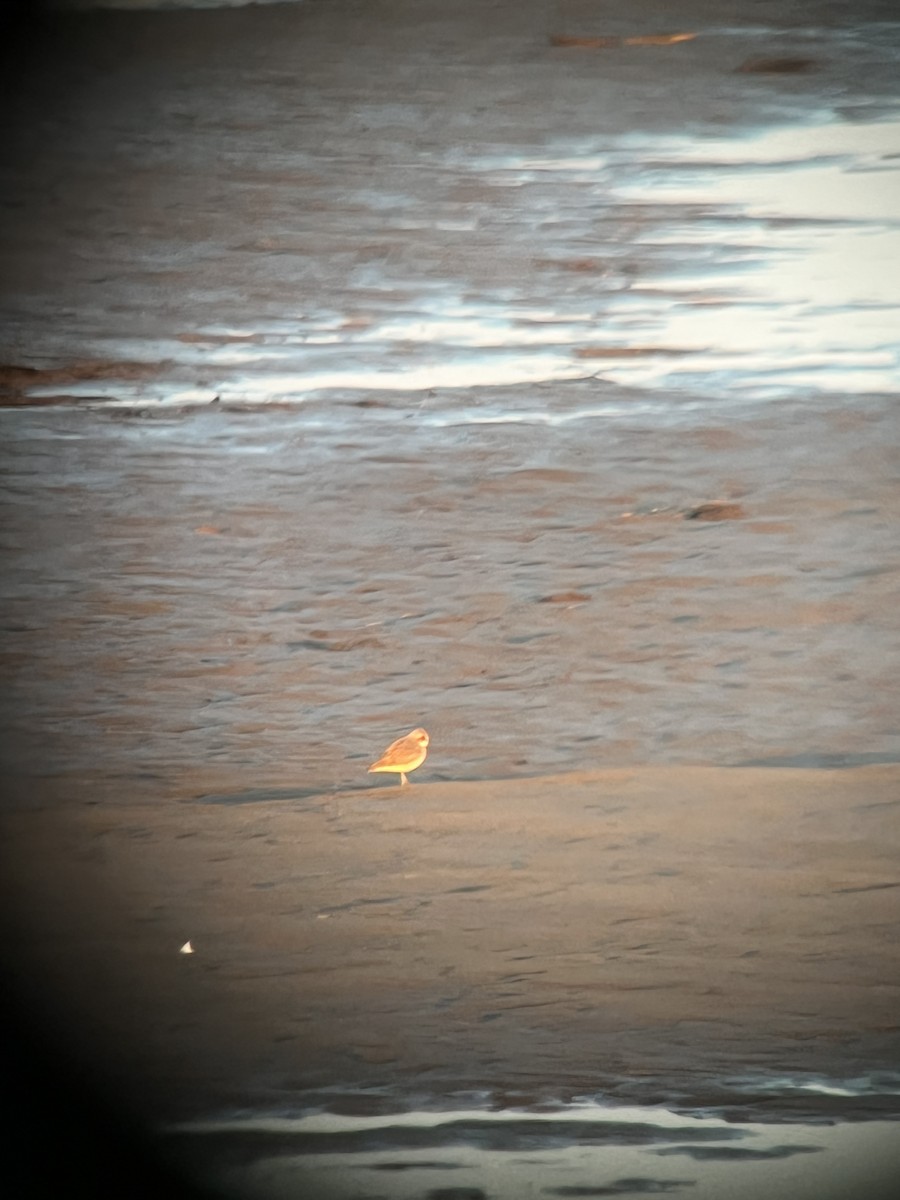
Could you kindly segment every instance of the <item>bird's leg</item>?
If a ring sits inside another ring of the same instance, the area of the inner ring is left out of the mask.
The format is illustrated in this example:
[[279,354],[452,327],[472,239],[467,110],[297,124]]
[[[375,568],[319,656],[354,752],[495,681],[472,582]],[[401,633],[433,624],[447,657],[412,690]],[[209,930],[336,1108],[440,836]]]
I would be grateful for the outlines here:
[[401,772],[400,774],[401,778],[401,786],[408,786],[408,780],[405,773]]

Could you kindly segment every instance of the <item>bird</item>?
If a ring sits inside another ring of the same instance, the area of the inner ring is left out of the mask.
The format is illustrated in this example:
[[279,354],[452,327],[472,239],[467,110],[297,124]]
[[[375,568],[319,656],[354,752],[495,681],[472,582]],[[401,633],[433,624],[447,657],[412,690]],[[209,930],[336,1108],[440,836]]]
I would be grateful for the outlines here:
[[402,786],[408,785],[407,773],[419,767],[425,761],[430,735],[422,728],[417,728],[390,744],[378,760],[368,768],[368,772],[391,772],[400,774]]

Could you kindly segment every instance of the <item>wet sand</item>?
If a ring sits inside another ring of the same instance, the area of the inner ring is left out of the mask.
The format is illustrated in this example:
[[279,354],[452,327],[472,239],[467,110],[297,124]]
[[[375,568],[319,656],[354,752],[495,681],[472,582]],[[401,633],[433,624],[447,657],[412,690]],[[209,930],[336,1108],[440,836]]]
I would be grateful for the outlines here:
[[[668,427],[651,417],[574,419],[549,430],[538,418],[509,425],[429,422],[428,408],[395,397],[374,407],[326,405],[242,413],[201,410],[150,415],[61,411],[5,413],[5,696],[8,786],[28,799],[35,770],[56,778],[62,803],[91,794],[98,775],[120,781],[120,799],[161,802],[210,790],[229,795],[289,787],[317,794],[356,786],[388,741],[422,724],[433,738],[425,775],[434,780],[489,780],[641,764],[854,766],[900,759],[896,659],[898,595],[898,413],[890,398],[823,399]],[[697,506],[720,497],[732,504],[728,520],[690,519]],[[555,388],[557,411],[578,401],[579,384]]]
[[[896,1062],[898,965],[896,938],[898,767],[820,771],[695,768],[625,769],[477,783],[427,783],[311,797],[238,804],[181,801],[127,804],[101,785],[90,801],[5,817],[4,911],[15,916],[10,961],[35,1004],[122,1097],[155,1116],[199,1115],[218,1106],[289,1102],[298,1089],[391,1082],[411,1091],[479,1088],[559,1096],[601,1089],[616,1099],[688,1097],[714,1103],[718,1079],[735,1071],[853,1077]],[[178,953],[189,938],[195,954]]]

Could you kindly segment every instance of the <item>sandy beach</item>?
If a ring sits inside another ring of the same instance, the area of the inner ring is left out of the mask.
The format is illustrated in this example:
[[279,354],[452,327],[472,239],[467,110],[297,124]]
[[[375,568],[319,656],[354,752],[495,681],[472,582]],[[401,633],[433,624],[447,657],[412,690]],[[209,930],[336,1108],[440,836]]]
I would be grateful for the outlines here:
[[[362,1085],[392,1080],[413,1090],[491,1087],[501,1092],[561,1096],[598,1087],[623,1100],[678,1095],[714,1103],[717,1079],[735,1069],[851,1076],[896,1061],[898,954],[895,943],[898,769],[891,766],[842,771],[695,768],[628,769],[489,783],[419,784],[301,800],[118,806],[113,796],[5,819],[4,911],[15,914],[20,936],[9,961],[28,964],[29,996],[59,1030],[65,996],[65,1031],[98,1079],[107,1075],[132,1101],[157,1117],[199,1115],[216,1106],[259,1104],[339,1081]],[[178,953],[189,938],[195,954]]]

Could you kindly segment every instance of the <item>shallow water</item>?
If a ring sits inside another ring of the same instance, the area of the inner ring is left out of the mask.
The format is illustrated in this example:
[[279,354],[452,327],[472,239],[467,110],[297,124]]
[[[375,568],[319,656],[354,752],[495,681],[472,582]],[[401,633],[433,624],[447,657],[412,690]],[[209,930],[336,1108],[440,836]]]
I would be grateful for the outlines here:
[[[347,275],[348,293],[336,308],[258,320],[250,307],[237,326],[205,322],[148,341],[86,330],[73,351],[105,361],[159,362],[152,380],[110,377],[66,384],[65,396],[110,404],[299,401],[346,392],[404,393],[534,386],[576,379],[627,385],[657,393],[687,392],[718,413],[723,395],[784,398],[812,388],[844,393],[892,391],[900,382],[896,331],[900,314],[900,283],[885,265],[900,258],[900,122],[841,123],[823,111],[818,124],[794,125],[731,138],[623,136],[546,148],[543,155],[461,156],[456,149],[430,165],[450,190],[479,190],[483,199],[450,207],[458,216],[417,216],[428,199],[408,191],[385,195],[370,186],[341,194],[340,204],[361,214],[347,234],[347,250],[372,237],[399,239],[429,231],[447,243],[477,241],[499,232],[516,258],[530,242],[545,257],[528,269],[528,284],[491,285],[455,261],[441,281],[394,269],[389,249],[378,264],[355,265]],[[284,234],[257,252],[281,257],[304,252]],[[61,395],[58,381],[27,388],[36,400]],[[515,420],[501,397],[492,416]],[[297,169],[312,166],[299,151]],[[94,322],[115,322],[101,311]]]
[[[548,46],[554,23],[628,25],[622,15],[569,6],[478,14],[391,10],[391,20],[335,5],[328,20],[302,5],[216,13],[94,14],[72,28],[102,31],[108,48],[99,72],[69,81],[66,112],[51,109],[40,125],[43,150],[7,167],[6,288],[5,361],[56,373],[17,381],[20,396],[122,405],[328,400],[352,394],[403,397],[440,420],[477,388],[488,419],[517,420],[522,409],[555,413],[552,384],[588,380],[595,397],[587,412],[607,413],[610,383],[637,388],[640,400],[665,411],[688,400],[714,414],[744,396],[783,402],[821,389],[839,395],[894,391],[900,381],[898,273],[885,268],[900,252],[900,134],[894,78],[900,57],[900,24],[878,3],[842,21],[832,5],[806,6],[801,26],[777,5],[720,14],[716,24],[682,10],[695,39],[673,46],[565,52]],[[810,56],[800,74],[741,72],[742,65],[789,46]],[[268,45],[265,57],[234,52],[252,24]],[[211,34],[217,55],[195,57],[184,34]],[[673,14],[649,8],[630,21],[651,32]],[[149,47],[138,61],[127,31],[139,21]],[[153,32],[184,43],[160,55]],[[120,43],[124,70],[108,67]]]
[[[678,1113],[662,1107],[617,1107],[582,1101],[570,1104],[508,1102],[498,1109],[446,1103],[419,1110],[392,1109],[387,1097],[320,1097],[321,1107],[304,1115],[253,1114],[194,1122],[168,1132],[168,1154],[204,1182],[214,1182],[224,1195],[267,1198],[296,1195],[298,1188],[325,1200],[341,1200],[389,1194],[397,1200],[479,1200],[542,1196],[574,1197],[663,1194],[718,1200],[724,1195],[740,1200],[791,1195],[799,1200],[842,1200],[850,1194],[888,1200],[900,1174],[900,1145],[896,1123],[876,1120],[861,1124],[836,1124],[826,1116],[800,1123],[784,1120],[768,1124],[695,1113]],[[377,1107],[380,1099],[387,1115],[346,1115],[355,1108]]]

